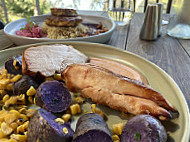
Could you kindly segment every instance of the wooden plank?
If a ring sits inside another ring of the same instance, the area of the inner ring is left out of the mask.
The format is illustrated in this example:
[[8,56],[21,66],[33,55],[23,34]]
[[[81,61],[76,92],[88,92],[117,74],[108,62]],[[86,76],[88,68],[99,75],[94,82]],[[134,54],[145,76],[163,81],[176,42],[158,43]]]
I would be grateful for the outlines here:
[[179,39],[179,41],[184,48],[184,49],[188,54],[190,58],[190,40],[187,40]]
[[0,30],[0,42],[1,42],[0,46],[0,50],[2,50],[9,47],[13,45],[13,42],[8,39],[4,33],[4,31],[2,30]]
[[129,51],[139,55],[145,58],[154,63],[160,67],[168,73],[175,81],[181,89],[187,100],[188,105],[190,106],[190,88],[189,90],[190,82],[190,69],[189,67],[190,63],[190,59],[188,55],[177,39],[173,38],[170,37],[166,35],[166,26],[163,27],[162,32],[162,36],[156,41],[148,41],[140,40],[139,37],[140,30],[143,22],[143,14],[133,14],[132,20],[130,26],[126,49]]
[[117,25],[115,31],[114,31],[112,36],[108,42],[107,44],[106,42],[106,44],[114,46],[121,49],[125,49],[125,44],[126,46],[127,37],[126,39],[128,32],[128,25],[122,26]]

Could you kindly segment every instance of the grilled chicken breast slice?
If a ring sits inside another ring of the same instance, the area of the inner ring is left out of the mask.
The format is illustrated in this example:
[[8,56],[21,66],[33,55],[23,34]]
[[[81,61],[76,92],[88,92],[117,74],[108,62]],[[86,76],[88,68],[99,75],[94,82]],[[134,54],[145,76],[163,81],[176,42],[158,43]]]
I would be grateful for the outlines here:
[[61,44],[55,44],[53,45],[44,45],[32,47],[29,48],[24,51],[22,57],[22,73],[25,74],[32,76],[34,76],[38,73],[39,73],[43,76],[48,77],[54,75],[55,72],[59,72],[61,67],[62,66],[71,64],[76,63],[85,63],[88,59],[89,58],[82,53],[75,49],[71,46],[69,46]]
[[[140,98],[146,99],[153,102],[159,106],[160,106],[168,110],[175,112],[177,112],[177,110],[159,93],[151,88],[146,86],[141,82],[119,75],[116,74],[106,69],[90,64],[73,64],[69,66],[62,72],[62,76],[65,81],[66,85],[70,91],[77,92],[81,91],[82,93],[85,88],[93,87],[94,88],[98,88],[99,90],[103,89],[110,90],[112,94],[117,94],[124,95],[128,96],[128,95]],[[106,99],[101,101],[105,101],[109,98],[103,98]],[[94,95],[93,95],[91,99],[93,99]],[[123,101],[125,100],[121,100],[121,102]]]

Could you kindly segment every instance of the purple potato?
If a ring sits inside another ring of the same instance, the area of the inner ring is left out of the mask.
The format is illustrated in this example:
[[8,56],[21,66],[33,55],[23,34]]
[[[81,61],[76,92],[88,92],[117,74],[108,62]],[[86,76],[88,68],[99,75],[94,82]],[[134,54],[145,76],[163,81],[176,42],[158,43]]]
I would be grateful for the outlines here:
[[[49,112],[43,109],[39,109],[34,115],[31,119],[29,123],[28,131],[27,136],[27,142],[38,142],[36,141],[43,142],[71,142],[72,140],[74,131],[71,129],[70,125],[71,124],[67,122],[63,124],[62,124],[55,122],[56,116]],[[68,130],[68,132],[64,133],[63,128]]]
[[[16,55],[18,56],[14,56],[8,59],[5,63],[5,69],[6,69],[8,73],[16,75],[17,74],[22,74],[22,56],[20,55]],[[19,68],[17,69],[16,70],[13,64],[13,63],[15,59],[17,61],[16,66]]]
[[31,87],[29,86],[33,86],[36,90],[38,88],[39,84],[29,76],[25,75],[23,76],[22,77],[19,81],[18,81],[13,84],[13,93],[16,95],[22,94],[26,94],[27,90]]
[[56,81],[47,81],[43,83],[42,83],[37,90],[36,97],[36,104],[45,109],[51,112],[56,113],[62,112],[66,110],[67,110],[70,105],[72,100],[71,101],[71,96],[68,90],[64,85],[62,82]]
[[121,137],[121,141],[119,142],[166,142],[167,138],[167,134],[165,129],[161,122],[152,116],[148,115],[137,115],[129,120],[125,126],[122,132]]
[[79,119],[77,123],[75,132],[74,133],[73,142],[113,142],[109,131],[107,125],[103,119],[99,114],[93,113],[88,113],[83,115],[79,118]]

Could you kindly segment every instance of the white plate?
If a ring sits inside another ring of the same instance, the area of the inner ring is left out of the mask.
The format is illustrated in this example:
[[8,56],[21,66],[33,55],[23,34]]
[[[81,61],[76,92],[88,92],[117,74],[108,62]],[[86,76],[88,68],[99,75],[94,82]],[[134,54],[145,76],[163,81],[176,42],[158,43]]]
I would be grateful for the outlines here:
[[[114,47],[102,44],[93,43],[77,42],[60,42],[61,44],[74,45],[72,46],[86,55],[91,57],[95,57],[108,59],[122,63],[127,65],[135,69],[143,74],[148,80],[152,88],[159,92],[173,105],[174,105],[179,112],[179,117],[175,119],[163,122],[168,134],[168,138],[167,142],[189,142],[190,132],[190,120],[189,109],[187,103],[183,94],[177,85],[171,77],[159,67],[143,58],[130,52],[117,49]],[[49,44],[57,44],[57,42],[52,43],[48,42],[44,43],[40,43],[31,45],[27,45],[8,49],[6,50],[0,51],[0,67],[4,66],[5,61],[10,57],[14,55],[20,54],[26,49],[32,46],[42,45]],[[120,112],[101,105],[101,110],[106,114],[108,118],[107,123],[110,130],[112,129],[112,125],[121,122],[125,123],[127,120],[122,117]],[[78,119],[80,115],[73,116],[73,119],[71,125],[75,131],[75,126]],[[89,103],[85,103],[82,107],[82,110],[90,111],[90,107]]]
[[[24,27],[26,23],[26,18],[14,21],[6,25],[4,29],[4,33],[6,34],[9,39],[17,45],[23,45],[35,43],[41,42],[54,41],[85,41],[90,42],[103,43],[107,42],[110,38],[115,28],[115,24],[113,20],[102,16],[86,15],[79,15],[82,17],[83,21],[83,23],[90,23],[99,24],[99,22],[102,22],[103,26],[105,26],[108,30],[107,32],[92,36],[86,37],[81,37],[66,39],[58,39],[40,38],[32,38],[20,36],[18,36],[14,33]],[[40,25],[44,22],[49,15],[39,15],[41,16],[37,16],[31,17],[31,20],[39,24]]]

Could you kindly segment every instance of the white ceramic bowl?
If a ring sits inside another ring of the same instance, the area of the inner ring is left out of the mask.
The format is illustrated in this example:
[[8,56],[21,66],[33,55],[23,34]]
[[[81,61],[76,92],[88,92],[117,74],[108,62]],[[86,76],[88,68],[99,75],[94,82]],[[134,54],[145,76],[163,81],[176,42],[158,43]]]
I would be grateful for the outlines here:
[[[58,39],[40,38],[32,38],[20,36],[19,36],[14,33],[24,27],[26,23],[26,18],[14,21],[6,25],[4,29],[4,33],[6,34],[9,39],[17,45],[23,45],[35,43],[42,42],[53,41],[85,41],[90,42],[103,43],[107,42],[110,38],[115,28],[115,24],[113,20],[105,17],[100,16],[84,15],[79,15],[82,17],[83,21],[83,23],[90,23],[99,24],[99,22],[102,22],[103,26],[105,26],[108,30],[107,32],[96,35],[85,37],[81,37],[66,39]],[[41,16],[37,16],[31,17],[31,20],[37,23],[39,23],[39,25],[41,25],[49,15],[39,15]]]

